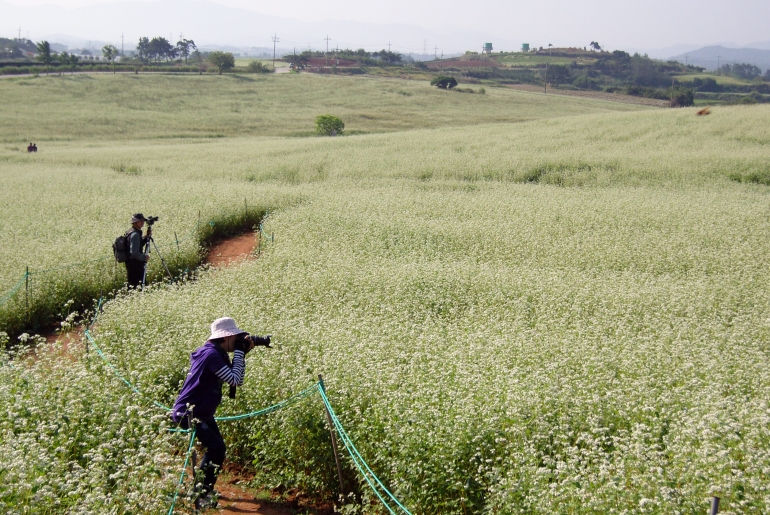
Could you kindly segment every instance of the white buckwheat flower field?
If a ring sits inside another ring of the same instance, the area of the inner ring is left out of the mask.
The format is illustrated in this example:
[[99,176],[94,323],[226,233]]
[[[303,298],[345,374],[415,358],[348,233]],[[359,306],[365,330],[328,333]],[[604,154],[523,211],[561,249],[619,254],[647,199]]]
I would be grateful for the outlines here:
[[[370,133],[334,138],[297,137],[283,120],[278,134],[229,134],[221,138],[164,138],[105,128],[113,137],[51,141],[35,156],[18,151],[7,128],[0,132],[0,285],[7,292],[24,272],[102,258],[134,210],[161,216],[154,233],[178,272],[198,262],[203,229],[252,222],[235,216],[250,210],[264,218],[264,233],[275,235],[255,259],[227,268],[198,271],[195,278],[109,299],[90,333],[117,370],[143,394],[137,395],[90,349],[40,343],[28,349],[0,333],[9,349],[0,371],[0,510],[7,513],[166,513],[184,461],[187,437],[168,431],[172,424],[154,402],[172,404],[188,370],[190,352],[205,342],[212,319],[229,315],[250,332],[273,335],[274,348],[251,351],[237,400],[224,400],[220,414],[239,414],[272,405],[313,384],[321,373],[338,416],[368,464],[414,514],[705,514],[711,496],[721,496],[723,513],[744,514],[770,512],[770,109],[762,106],[714,108],[711,117],[696,117],[694,109],[610,111],[606,103],[492,90],[485,96],[500,109],[515,101],[554,113],[563,102],[570,115],[462,125],[468,111],[441,111],[458,119],[444,127],[369,127]],[[336,496],[337,476],[321,400],[314,396],[264,417],[221,424],[231,461],[253,469],[255,486],[297,490],[326,499]],[[33,278],[33,299],[65,318],[70,291],[107,292],[120,272],[109,260]],[[349,461],[342,461],[349,513],[385,513]],[[26,322],[24,287],[0,311],[3,324]],[[433,94],[405,81],[416,92],[403,102],[428,102]],[[36,113],[41,132],[59,132]],[[392,82],[372,80],[366,87],[388,89]],[[180,513],[191,509],[182,495]]]

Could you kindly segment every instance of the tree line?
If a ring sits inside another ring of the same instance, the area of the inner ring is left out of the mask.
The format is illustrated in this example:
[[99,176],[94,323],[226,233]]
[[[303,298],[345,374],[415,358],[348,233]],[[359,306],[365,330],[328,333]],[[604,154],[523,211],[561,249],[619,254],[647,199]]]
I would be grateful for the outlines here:
[[328,57],[330,60],[334,58],[349,61],[353,61],[360,65],[376,66],[397,65],[403,64],[403,58],[402,54],[383,49],[379,51],[369,52],[361,48],[356,50],[346,49],[336,49],[330,52],[306,50],[298,54],[292,54],[284,56],[283,60],[293,64],[298,68],[304,68],[309,62],[311,58],[321,58]]
[[136,48],[138,59],[144,62],[155,61],[156,63],[162,61],[172,61],[183,57],[186,63],[191,52],[198,49],[192,39],[180,39],[174,46],[166,39],[162,37],[154,37],[151,39],[147,37],[141,37]]

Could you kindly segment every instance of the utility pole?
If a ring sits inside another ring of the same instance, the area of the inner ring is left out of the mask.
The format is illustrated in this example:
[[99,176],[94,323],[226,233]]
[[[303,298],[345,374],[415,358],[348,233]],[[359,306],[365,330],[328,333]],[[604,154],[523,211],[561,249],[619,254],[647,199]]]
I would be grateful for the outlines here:
[[330,38],[328,37],[328,33],[326,39],[325,37],[326,44],[325,63],[328,68],[328,46]]
[[434,60],[437,60],[437,51],[438,47],[436,45],[434,48]]
[[121,33],[121,56],[124,56],[124,33]]
[[548,66],[548,62],[546,62],[545,74],[544,79],[544,94],[547,94],[547,80]]
[[21,42],[21,27],[19,27],[18,34],[19,34],[18,37],[18,41]]
[[279,40],[279,39],[276,32],[272,38],[274,45],[273,65],[273,69],[275,72],[275,61],[276,55],[275,57],[276,49],[276,44]]
[[717,72],[719,72],[720,66],[720,61],[721,55],[719,55],[717,56],[718,62]]
[[686,66],[688,66],[688,54],[685,55],[686,61]]
[[391,60],[391,44],[389,40],[388,47],[388,63],[390,66]]
[[423,41],[424,43],[424,48],[423,53],[426,54],[427,54],[427,40],[424,39]]

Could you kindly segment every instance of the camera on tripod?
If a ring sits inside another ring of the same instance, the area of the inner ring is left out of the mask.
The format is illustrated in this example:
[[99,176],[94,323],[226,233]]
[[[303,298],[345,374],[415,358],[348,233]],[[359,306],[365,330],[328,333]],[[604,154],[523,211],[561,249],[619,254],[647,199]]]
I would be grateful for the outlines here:
[[155,222],[159,220],[159,217],[157,216],[150,216],[145,218],[145,221],[147,225],[152,226]]

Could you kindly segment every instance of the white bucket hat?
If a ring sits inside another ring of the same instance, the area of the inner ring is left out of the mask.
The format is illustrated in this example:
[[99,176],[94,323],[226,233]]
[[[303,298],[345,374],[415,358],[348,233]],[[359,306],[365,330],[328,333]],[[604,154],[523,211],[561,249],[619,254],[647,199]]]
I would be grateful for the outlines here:
[[233,318],[228,317],[224,317],[215,320],[211,325],[211,334],[209,340],[213,339],[242,334],[247,332],[238,328]]

